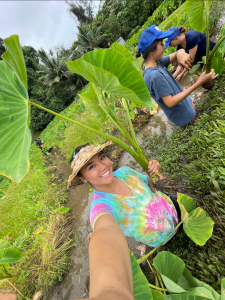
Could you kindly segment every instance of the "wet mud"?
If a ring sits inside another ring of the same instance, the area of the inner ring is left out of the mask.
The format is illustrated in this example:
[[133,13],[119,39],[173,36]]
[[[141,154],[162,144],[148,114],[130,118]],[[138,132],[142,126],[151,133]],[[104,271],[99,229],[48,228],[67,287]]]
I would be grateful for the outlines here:
[[[61,283],[54,287],[50,300],[71,300],[77,298],[88,298],[89,272],[88,249],[88,245],[87,241],[88,235],[92,230],[89,219],[89,215],[92,198],[91,186],[88,184],[82,184],[75,187],[74,186],[68,191],[69,201],[66,206],[70,208],[70,213],[75,219],[75,227],[76,245],[71,250],[69,254],[71,259],[71,268],[67,275],[66,273],[63,280]],[[138,140],[141,145],[144,135],[152,136],[155,132],[158,136],[163,133],[169,136],[175,127],[166,117],[162,109],[158,108],[157,113],[153,116],[149,115],[149,119],[137,135]],[[53,150],[51,154],[54,158],[56,173],[54,176],[62,176],[67,179],[71,173],[70,167],[61,155],[54,150]],[[118,162],[117,165],[119,167],[127,165],[142,173],[143,171],[133,158],[127,153],[123,153]],[[136,249],[140,244],[132,237],[126,237],[129,248],[133,251],[135,255],[140,256],[141,251]],[[196,103],[203,101],[205,97],[203,87],[191,94],[192,99]],[[196,77],[187,75],[180,83],[183,89],[184,89],[193,84]],[[169,178],[167,184],[170,190]]]

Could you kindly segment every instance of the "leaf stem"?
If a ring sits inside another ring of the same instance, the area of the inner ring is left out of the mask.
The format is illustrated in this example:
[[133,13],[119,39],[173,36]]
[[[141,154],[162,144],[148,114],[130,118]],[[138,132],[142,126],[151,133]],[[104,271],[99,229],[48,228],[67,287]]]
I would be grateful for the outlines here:
[[130,135],[127,131],[123,125],[114,113],[110,106],[108,104],[103,94],[102,96],[102,100],[103,98],[104,103],[110,112],[110,114],[105,110],[103,106],[100,105],[100,106],[106,114],[107,114],[114,124],[119,130],[128,140],[134,149],[135,149],[136,153],[138,149],[136,145],[132,139]]
[[209,39],[209,13],[206,1],[202,2],[205,4],[203,4],[205,7],[206,23],[206,73],[209,73],[211,69],[211,61],[209,61],[209,42],[210,44]]
[[106,138],[112,141],[121,147],[133,156],[136,161],[140,164],[142,168],[146,169],[146,161],[134,150],[125,143],[117,138],[111,135],[106,134],[95,129],[79,122],[71,119],[62,115],[52,111],[35,103],[31,102],[30,103],[30,104],[37,107],[54,115],[58,117],[74,124],[82,127]]
[[138,264],[142,263],[144,261],[150,256],[159,248],[172,236],[183,222],[181,221],[175,228],[172,233],[171,233],[166,237],[162,243],[161,243],[151,251],[142,257],[137,260]]
[[149,283],[148,283],[151,289],[152,287],[153,289],[165,292],[169,290],[161,288],[160,288]]
[[138,141],[134,130],[129,111],[128,102],[126,99],[123,99],[124,106],[127,113],[127,116],[129,124],[132,137],[139,151],[138,152],[143,156],[147,163],[148,163],[148,159],[147,158],[143,152],[143,151]]

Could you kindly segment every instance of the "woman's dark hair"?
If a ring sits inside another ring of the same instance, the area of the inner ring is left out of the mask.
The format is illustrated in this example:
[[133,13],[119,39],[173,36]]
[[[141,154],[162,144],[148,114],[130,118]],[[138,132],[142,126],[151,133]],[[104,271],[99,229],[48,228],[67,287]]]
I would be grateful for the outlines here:
[[[156,39],[142,54],[142,56],[144,60],[142,64],[142,69],[144,69],[144,64],[145,64],[148,57],[149,52],[153,52],[156,51],[157,47],[159,41],[162,41],[162,39]],[[136,53],[136,58],[140,57],[141,55],[141,53],[139,49]]]
[[186,29],[183,25],[181,25],[177,27],[181,28],[180,29],[180,33],[185,33]]
[[71,157],[70,162],[71,164],[76,154],[79,153],[80,150],[90,144],[88,143],[86,143],[86,144],[78,146],[74,151]]
[[[88,143],[86,143],[86,144],[78,146],[74,151],[72,155],[70,160],[70,164],[71,164],[76,154],[79,153],[80,150],[90,144]],[[79,176],[81,175],[80,171],[76,174]]]

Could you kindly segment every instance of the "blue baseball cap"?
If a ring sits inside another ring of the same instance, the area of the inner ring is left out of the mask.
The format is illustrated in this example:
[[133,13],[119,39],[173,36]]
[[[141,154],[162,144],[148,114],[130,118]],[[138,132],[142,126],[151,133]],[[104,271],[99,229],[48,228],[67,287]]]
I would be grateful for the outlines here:
[[166,39],[165,43],[165,47],[166,49],[169,45],[172,39],[178,35],[179,33],[180,35],[180,28],[178,27],[173,27],[168,30],[173,32],[172,35],[171,35]]
[[154,24],[155,25],[150,26],[148,29],[144,30],[139,40],[138,44],[138,48],[142,54],[156,39],[163,39],[173,34],[173,31],[168,31],[164,32],[160,29]]

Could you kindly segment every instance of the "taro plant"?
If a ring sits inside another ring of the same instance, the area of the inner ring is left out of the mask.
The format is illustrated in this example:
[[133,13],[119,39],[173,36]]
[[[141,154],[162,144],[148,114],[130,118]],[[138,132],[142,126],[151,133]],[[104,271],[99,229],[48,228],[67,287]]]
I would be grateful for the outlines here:
[[[196,1],[188,0],[185,3],[185,8],[188,19],[190,25],[194,30],[202,32],[206,30],[206,59],[205,63],[206,67],[206,73],[209,73],[212,68],[214,69],[217,74],[221,75],[225,67],[225,62],[221,56],[224,56],[225,48],[225,43],[223,43],[225,36],[225,31],[224,29],[220,31],[221,35],[212,51],[210,51],[209,40],[209,19],[211,0],[200,0]],[[200,65],[195,67],[195,72]]]
[[[177,256],[165,251],[160,252],[153,260],[153,264],[150,264],[148,258],[171,237],[182,223],[183,227],[188,236],[199,245],[204,245],[208,238],[211,236],[212,232],[213,223],[211,219],[205,215],[205,213],[201,208],[197,207],[193,199],[183,194],[178,194],[178,201],[181,211],[181,222],[178,224],[173,233],[165,239],[162,243],[147,254],[137,260],[135,258],[132,252],[130,253],[132,266],[134,296],[135,300],[151,299],[158,300],[172,300],[204,300],[204,298],[215,300],[219,300],[220,296],[213,288],[197,279],[193,277],[189,271],[185,266],[185,263]],[[146,260],[154,276],[155,280],[154,284],[148,282],[138,265]],[[222,279],[221,286],[221,300],[224,296],[225,279]]]
[[[56,113],[29,101],[27,90],[27,77],[25,63],[18,36],[14,35],[4,40],[7,51],[2,56],[3,59],[0,63],[0,124],[1,128],[0,143],[0,174],[19,182],[27,172],[29,168],[29,149],[31,142],[31,134],[29,129],[30,119],[30,105],[33,105],[63,119],[96,133],[114,142],[123,148],[132,155],[143,168],[147,171],[148,167],[148,160],[146,156],[143,152],[136,138],[130,117],[129,101],[136,105],[145,105],[154,109],[148,90],[131,54],[128,50],[119,44],[115,44],[109,49],[101,49],[90,52],[84,55],[81,59],[67,63],[69,70],[81,75],[91,82],[89,92],[82,93],[81,96],[86,106],[88,106],[103,124],[106,118],[110,118],[127,141],[126,143],[111,135],[105,133]],[[130,132],[127,131],[119,120],[113,107],[108,104],[106,93],[114,97],[120,97],[126,112],[130,128]]]
[[[0,173],[11,178],[17,182],[21,180],[26,173],[29,167],[29,149],[31,141],[31,135],[29,129],[30,104],[36,106],[65,120],[80,126],[86,129],[94,132],[114,142],[131,154],[147,173],[148,169],[148,160],[137,140],[132,124],[130,116],[129,101],[134,105],[139,105],[144,104],[151,108],[154,107],[151,101],[148,90],[131,54],[126,48],[116,43],[109,49],[99,49],[87,53],[78,60],[71,62],[66,62],[69,70],[82,76],[91,83],[88,91],[83,92],[80,96],[86,106],[91,109],[98,119],[103,125],[107,116],[113,122],[119,131],[127,141],[126,143],[116,137],[95,129],[56,113],[29,101],[27,91],[27,78],[24,60],[18,37],[19,36],[15,35],[3,40],[8,50],[2,55],[3,61],[0,61],[0,125],[1,130],[0,141]],[[182,219],[173,232],[165,239],[164,243],[175,233],[178,227],[182,224],[185,231],[192,240],[199,245],[204,245],[212,234],[213,226],[213,222],[200,207],[196,208],[194,200],[186,195],[179,194],[178,201],[181,207]],[[108,95],[119,98],[126,113],[129,125],[129,132],[123,125],[116,114],[115,105],[108,103]],[[158,249],[158,247],[148,254],[149,256]]]

